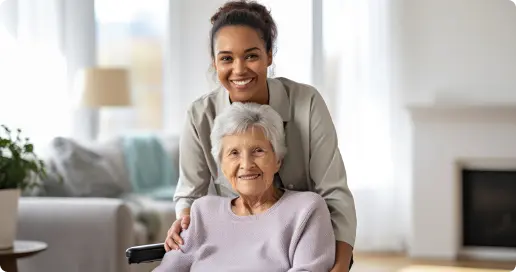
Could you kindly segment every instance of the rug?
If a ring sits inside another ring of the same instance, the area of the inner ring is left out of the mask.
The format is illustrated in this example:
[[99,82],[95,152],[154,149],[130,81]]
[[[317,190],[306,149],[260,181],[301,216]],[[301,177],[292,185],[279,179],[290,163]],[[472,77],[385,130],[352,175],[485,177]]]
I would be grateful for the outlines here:
[[[493,269],[475,268],[463,268],[457,267],[441,266],[419,265],[413,265],[399,270],[399,272],[512,272],[508,270]],[[516,271],[516,269],[512,271]]]

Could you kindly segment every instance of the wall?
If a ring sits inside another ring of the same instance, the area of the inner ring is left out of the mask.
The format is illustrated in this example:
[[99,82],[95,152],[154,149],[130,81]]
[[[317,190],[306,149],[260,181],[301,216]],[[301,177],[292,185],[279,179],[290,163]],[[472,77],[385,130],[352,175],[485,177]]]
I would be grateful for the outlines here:
[[516,69],[516,7],[510,0],[402,0],[404,10],[400,23],[403,29],[402,43],[403,53],[404,101],[409,104],[429,104],[436,96],[456,101],[467,101],[475,103],[500,102],[509,101],[516,102],[516,78],[513,73]]
[[[392,98],[392,113],[394,117],[392,132],[396,166],[396,177],[398,181],[401,206],[408,250],[413,256],[453,258],[457,253],[456,234],[456,222],[450,221],[453,213],[445,212],[446,221],[437,231],[449,231],[443,235],[437,232],[429,233],[421,230],[430,230],[421,225],[440,222],[436,213],[454,201],[451,194],[449,173],[438,173],[451,169],[450,164],[438,169],[439,164],[433,164],[441,150],[445,150],[447,146],[428,146],[434,141],[441,143],[460,143],[463,150],[470,150],[475,143],[485,147],[486,142],[463,141],[455,142],[454,136],[468,138],[467,134],[481,132],[482,126],[472,126],[460,134],[454,134],[449,125],[441,125],[451,116],[445,116],[432,123],[440,129],[425,136],[428,130],[414,131],[413,120],[409,118],[408,106],[416,107],[421,106],[424,110],[432,112],[435,106],[494,106],[505,104],[516,104],[516,78],[513,73],[516,69],[516,6],[508,0],[393,0],[394,7],[392,18],[393,37],[392,50],[394,62],[393,69],[395,76]],[[428,163],[426,171],[434,174],[423,179],[424,173],[415,174],[416,167],[423,167]],[[415,149],[428,151],[430,157],[414,157]],[[414,195],[422,190],[427,190],[428,197],[421,199]],[[483,149],[486,156],[492,153]],[[482,111],[476,111],[478,115],[482,116]],[[428,209],[435,213],[427,214]],[[423,164],[415,165],[418,161]]]
[[207,93],[210,89],[208,78],[208,70],[210,62],[209,49],[209,44],[208,46],[210,25],[209,19],[219,6],[226,2],[222,0],[202,1],[204,0],[191,0],[187,1],[170,1],[170,31],[168,56],[165,79],[167,88],[163,101],[165,130],[174,134],[178,133],[182,130],[186,114],[185,114],[190,103],[203,94]]
[[[411,221],[412,225],[409,253],[414,257],[450,259],[454,259],[464,252],[462,247],[461,202],[461,181],[460,172],[462,165],[475,165],[482,168],[507,170],[515,168],[516,152],[516,145],[513,141],[516,137],[516,107],[478,107],[456,108],[421,108],[412,108],[412,113],[414,125],[414,162],[413,175],[414,181],[412,193]],[[507,249],[513,254],[500,253],[488,257],[492,258],[514,260],[516,251]],[[477,253],[476,257],[485,258],[491,253]]]

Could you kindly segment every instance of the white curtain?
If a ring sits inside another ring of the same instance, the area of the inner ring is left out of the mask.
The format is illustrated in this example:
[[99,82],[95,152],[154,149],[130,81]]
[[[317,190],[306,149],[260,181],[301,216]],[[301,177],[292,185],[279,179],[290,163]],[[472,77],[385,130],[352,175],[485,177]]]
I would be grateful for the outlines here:
[[0,6],[0,20],[0,123],[12,128],[20,128],[25,136],[29,137],[36,147],[43,148],[55,135],[68,136],[71,132],[71,120],[69,94],[67,90],[67,74],[66,59],[63,51],[62,6],[60,1],[54,0],[37,1],[29,0],[5,0]]
[[96,62],[95,41],[94,1],[47,0],[43,1],[25,0],[4,0],[0,6],[0,123],[23,130],[24,135],[30,137],[36,148],[36,152],[45,150],[50,140],[57,136],[68,136],[81,140],[90,140],[95,123],[95,115],[91,112],[80,108],[72,101],[80,94],[74,94],[71,87],[75,73],[79,68],[94,66]]
[[393,170],[393,152],[391,137],[392,116],[391,111],[392,102],[390,49],[389,0],[325,0],[323,10],[324,17],[325,83],[325,91],[334,90],[329,96],[333,98],[329,103],[336,126],[341,150],[347,170],[349,185],[355,197],[358,221],[357,238],[355,247],[357,251],[398,251],[403,249],[404,238],[400,232],[400,214],[397,204],[397,193]]

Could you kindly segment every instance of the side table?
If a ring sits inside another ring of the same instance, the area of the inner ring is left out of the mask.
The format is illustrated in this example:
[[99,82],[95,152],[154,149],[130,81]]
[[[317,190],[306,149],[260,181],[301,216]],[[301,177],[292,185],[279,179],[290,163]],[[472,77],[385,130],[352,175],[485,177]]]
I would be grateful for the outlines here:
[[16,240],[14,244],[13,248],[5,250],[0,250],[0,265],[1,271],[12,272],[18,272],[17,267],[17,259],[31,256],[43,251],[47,248],[47,244],[43,242],[35,241],[24,241]]

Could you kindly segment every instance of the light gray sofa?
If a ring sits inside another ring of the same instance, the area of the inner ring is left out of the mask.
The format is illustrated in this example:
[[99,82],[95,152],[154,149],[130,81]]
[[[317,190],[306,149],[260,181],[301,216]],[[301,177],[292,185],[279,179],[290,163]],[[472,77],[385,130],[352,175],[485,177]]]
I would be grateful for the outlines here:
[[[162,242],[169,227],[175,219],[174,204],[170,201],[159,201],[146,198],[142,198],[138,204],[159,217],[159,225],[153,236],[149,237],[149,227],[143,222],[137,220],[134,209],[128,201],[122,198],[94,197],[55,197],[25,196],[20,199],[18,228],[17,238],[21,240],[36,240],[46,242],[49,246],[47,250],[32,257],[18,261],[20,271],[52,272],[56,271],[79,272],[128,272],[149,271],[160,263],[128,265],[125,256],[125,250],[130,246]],[[87,146],[109,160],[111,166],[118,169],[122,185],[128,193],[132,189],[124,169],[123,160],[119,139],[113,139],[97,144]],[[167,151],[173,159],[174,163],[178,163],[178,137],[166,137],[162,140]]]

